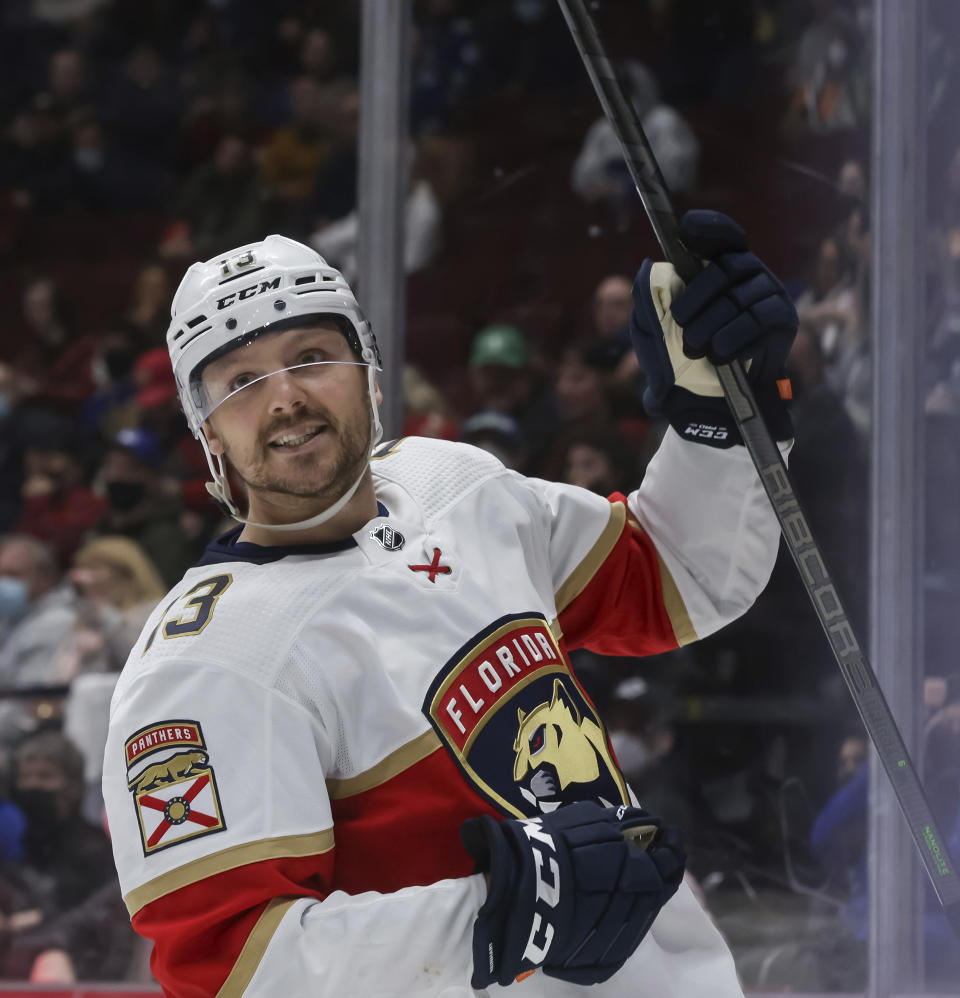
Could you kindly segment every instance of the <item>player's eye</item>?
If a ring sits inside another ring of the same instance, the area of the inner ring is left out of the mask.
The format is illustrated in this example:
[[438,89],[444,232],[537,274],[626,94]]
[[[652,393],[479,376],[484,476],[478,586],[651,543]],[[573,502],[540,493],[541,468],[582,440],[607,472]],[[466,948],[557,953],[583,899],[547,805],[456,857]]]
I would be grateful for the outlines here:
[[258,377],[250,372],[244,372],[231,378],[228,384],[228,388],[230,392],[236,391],[252,383]]
[[298,360],[298,364],[313,364],[320,363],[328,359],[327,355],[324,351],[317,349],[309,349],[300,354]]
[[531,755],[539,753],[545,747],[545,735],[546,725],[540,724],[529,737],[529,750]]

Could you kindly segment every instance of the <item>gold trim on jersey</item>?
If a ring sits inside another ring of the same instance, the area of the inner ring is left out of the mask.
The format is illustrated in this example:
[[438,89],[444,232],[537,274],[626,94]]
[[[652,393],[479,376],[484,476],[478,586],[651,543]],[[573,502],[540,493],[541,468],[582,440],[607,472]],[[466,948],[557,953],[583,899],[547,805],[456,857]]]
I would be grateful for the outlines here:
[[557,591],[555,598],[557,613],[561,612],[585,589],[614,547],[622,532],[626,517],[626,507],[623,502],[611,503],[609,521],[590,550],[562,584]]
[[[661,582],[662,600],[679,647],[698,640],[698,636],[693,626],[683,600],[667,566],[655,545],[653,545],[657,558]],[[644,528],[632,514],[628,512],[627,522],[633,530],[646,534]]]
[[658,552],[657,557],[661,580],[661,585],[663,602],[679,647],[698,640],[698,636],[694,628],[683,600],[667,566]]
[[371,768],[353,777],[341,779],[327,779],[326,784],[328,794],[331,799],[342,799],[370,790],[386,782],[422,760],[441,747],[441,743],[434,730],[429,730],[397,749]]
[[246,865],[271,859],[294,858],[323,854],[334,848],[334,833],[332,828],[321,832],[264,839],[227,848],[183,865],[157,877],[134,889],[123,897],[131,918],[146,905],[177,890],[224,872]]
[[301,898],[295,896],[274,898],[268,904],[250,933],[228,977],[217,993],[216,998],[234,998],[243,994],[253,977],[275,932],[288,909]]

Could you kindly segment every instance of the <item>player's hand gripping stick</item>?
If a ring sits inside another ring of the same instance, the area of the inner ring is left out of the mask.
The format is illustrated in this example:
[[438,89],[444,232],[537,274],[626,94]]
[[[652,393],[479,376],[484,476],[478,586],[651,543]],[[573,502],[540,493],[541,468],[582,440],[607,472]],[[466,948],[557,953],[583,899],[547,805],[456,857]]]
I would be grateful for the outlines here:
[[677,831],[637,807],[606,807],[587,801],[563,806],[537,819],[497,821],[489,816],[467,820],[461,827],[461,839],[476,863],[475,872],[490,872],[488,895],[475,920],[473,939],[474,969],[471,984],[477,990],[496,982],[505,986],[539,968],[548,975],[580,985],[599,983],[611,977],[636,949],[662,907],[679,888],[686,858]]
[[650,414],[666,418],[684,439],[722,448],[744,443],[736,420],[725,399],[717,367],[735,357],[743,358],[762,413],[776,440],[791,439],[792,425],[782,396],[788,383],[783,369],[798,326],[797,311],[780,281],[747,246],[746,235],[737,223],[717,211],[688,211],[678,224],[683,240],[707,262],[685,286],[672,264],[644,260],[632,289],[635,306],[629,322],[631,341],[647,380],[643,403]]

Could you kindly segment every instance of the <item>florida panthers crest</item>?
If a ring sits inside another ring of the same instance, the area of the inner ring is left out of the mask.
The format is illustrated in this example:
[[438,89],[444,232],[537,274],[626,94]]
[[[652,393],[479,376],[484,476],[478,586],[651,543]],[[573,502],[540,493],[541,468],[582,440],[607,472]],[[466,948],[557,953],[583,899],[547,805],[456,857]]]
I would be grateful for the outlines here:
[[564,803],[588,799],[615,805],[629,803],[625,783],[609,752],[605,733],[593,707],[573,677],[568,664],[543,615],[532,613],[504,616],[466,643],[442,668],[424,699],[423,710],[469,783],[503,813],[518,818],[550,812]]

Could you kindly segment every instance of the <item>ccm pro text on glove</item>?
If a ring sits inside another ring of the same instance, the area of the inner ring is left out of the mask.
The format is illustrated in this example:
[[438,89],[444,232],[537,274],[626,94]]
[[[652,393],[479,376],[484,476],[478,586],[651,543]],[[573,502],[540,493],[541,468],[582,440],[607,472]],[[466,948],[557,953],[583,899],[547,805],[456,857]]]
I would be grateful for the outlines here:
[[[477,915],[473,938],[474,968],[471,983],[476,990],[495,982],[507,986],[520,974],[541,967],[546,974],[581,985],[595,984],[611,977],[633,953],[664,904],[676,891],[683,877],[685,854],[676,831],[637,807],[603,807],[595,802],[576,802],[534,819],[497,821],[488,816],[468,820],[460,827],[463,843],[477,863],[477,872],[490,871],[489,895]],[[646,849],[625,837],[644,828],[654,836]]]

